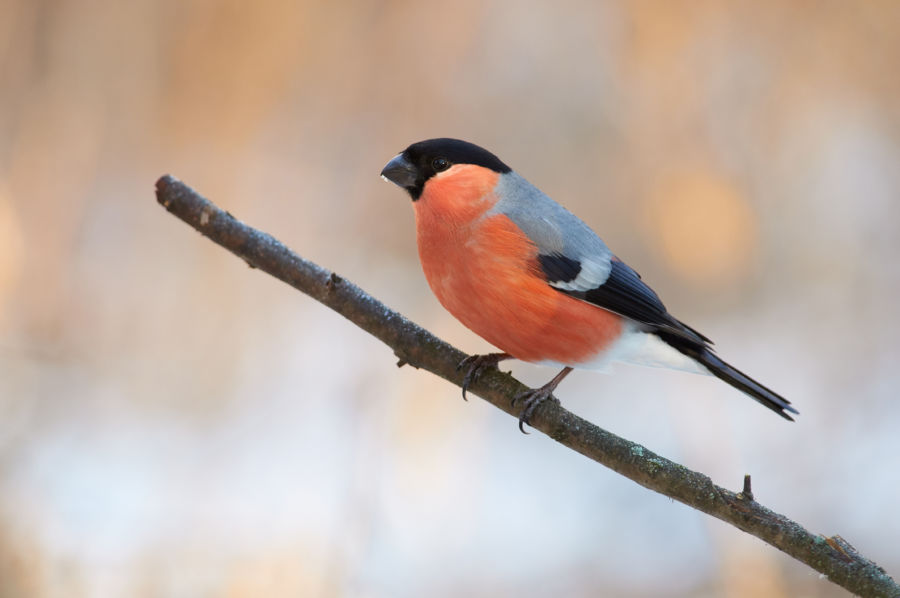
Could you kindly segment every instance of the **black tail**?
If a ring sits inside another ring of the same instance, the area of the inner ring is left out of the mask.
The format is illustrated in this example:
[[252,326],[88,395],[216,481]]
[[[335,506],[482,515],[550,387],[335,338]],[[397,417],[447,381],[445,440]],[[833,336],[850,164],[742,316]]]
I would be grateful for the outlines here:
[[794,421],[787,412],[798,414],[799,412],[783,397],[759,383],[722,360],[710,350],[706,349],[693,357],[710,371],[716,377],[742,391],[766,407],[772,410],[787,420]]
[[[654,333],[678,351],[702,364],[711,374],[743,392],[755,400],[789,421],[794,421],[788,412],[796,414],[800,413],[785,398],[759,383],[722,360],[715,354],[706,342],[702,343],[674,334],[667,330],[657,329]],[[688,328],[678,321],[673,319],[677,323]]]

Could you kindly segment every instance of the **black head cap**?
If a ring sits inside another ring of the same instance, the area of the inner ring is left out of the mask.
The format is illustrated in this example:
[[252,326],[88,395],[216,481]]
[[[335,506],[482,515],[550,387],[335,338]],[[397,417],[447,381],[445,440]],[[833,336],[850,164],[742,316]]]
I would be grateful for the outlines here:
[[406,189],[414,201],[419,198],[428,179],[455,164],[469,164],[481,166],[499,173],[506,173],[512,170],[492,153],[474,144],[460,140],[448,138],[438,138],[418,142],[411,145],[399,155],[390,161],[381,173],[383,177]]

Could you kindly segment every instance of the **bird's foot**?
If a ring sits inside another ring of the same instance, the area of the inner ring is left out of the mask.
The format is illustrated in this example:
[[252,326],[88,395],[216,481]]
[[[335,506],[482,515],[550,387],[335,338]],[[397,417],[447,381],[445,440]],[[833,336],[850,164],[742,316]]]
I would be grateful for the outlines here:
[[522,409],[519,415],[519,428],[522,433],[529,434],[524,428],[525,423],[530,425],[530,420],[537,409],[545,400],[552,399],[558,402],[556,398],[552,396],[553,388],[548,388],[547,385],[536,389],[530,389],[515,396],[512,401],[513,406],[521,403]]
[[566,367],[550,381],[542,387],[525,391],[516,395],[511,402],[513,406],[521,402],[522,408],[519,417],[519,428],[522,433],[527,434],[524,428],[525,423],[530,425],[530,419],[541,404],[548,399],[552,399],[558,401],[552,394],[555,389],[564,378],[572,371],[572,367]]
[[484,370],[491,368],[495,368],[499,362],[511,358],[510,354],[504,353],[492,353],[483,355],[472,355],[467,357],[458,364],[456,369],[460,370],[468,367],[461,386],[463,399],[467,400],[466,394],[469,386],[479,377]]

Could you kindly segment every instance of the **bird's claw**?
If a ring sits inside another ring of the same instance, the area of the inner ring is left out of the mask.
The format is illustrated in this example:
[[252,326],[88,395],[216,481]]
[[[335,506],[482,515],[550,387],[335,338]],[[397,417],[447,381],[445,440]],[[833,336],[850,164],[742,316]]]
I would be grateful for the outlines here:
[[476,381],[485,369],[492,368],[496,368],[497,364],[501,361],[509,358],[509,355],[504,353],[492,353],[483,355],[471,355],[462,360],[456,367],[457,371],[464,368],[468,368],[461,384],[463,400],[467,400],[467,391],[469,386]]
[[549,399],[557,400],[552,394],[553,388],[542,387],[535,389],[530,389],[516,395],[512,400],[513,406],[521,402],[522,408],[519,417],[518,427],[523,434],[529,434],[524,428],[525,423],[530,425],[530,420],[539,406],[545,401]]

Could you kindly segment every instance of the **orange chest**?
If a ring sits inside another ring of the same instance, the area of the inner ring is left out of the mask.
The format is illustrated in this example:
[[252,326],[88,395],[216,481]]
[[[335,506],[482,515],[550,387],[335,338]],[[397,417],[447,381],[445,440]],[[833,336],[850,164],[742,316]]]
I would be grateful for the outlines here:
[[442,304],[458,318],[463,319],[462,312],[475,308],[490,312],[496,301],[512,301],[510,294],[517,289],[523,290],[538,279],[537,249],[505,215],[492,215],[462,225],[444,226],[428,221],[428,216],[417,215],[417,231],[419,255],[426,278],[431,288]]
[[589,361],[611,344],[621,331],[621,317],[568,296],[549,286],[542,275],[537,258],[538,249],[506,215],[489,215],[464,224],[448,226],[433,221],[431,212],[417,212],[417,233],[420,258],[427,281],[441,304],[467,327],[493,345],[521,360],[575,365]]

